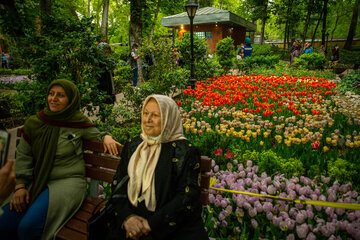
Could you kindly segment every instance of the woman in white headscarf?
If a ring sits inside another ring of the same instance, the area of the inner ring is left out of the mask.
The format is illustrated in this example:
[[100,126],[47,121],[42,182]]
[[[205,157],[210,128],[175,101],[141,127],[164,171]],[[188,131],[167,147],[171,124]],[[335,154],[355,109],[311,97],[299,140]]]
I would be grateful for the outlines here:
[[142,132],[140,136],[125,144],[118,169],[113,182],[113,191],[125,176],[129,176],[128,182],[122,185],[119,191],[122,198],[117,199],[115,205],[116,222],[108,235],[108,239],[119,238],[119,234],[126,238],[135,239],[208,239],[201,216],[200,193],[200,151],[184,138],[180,114],[177,104],[169,97],[161,95],[151,95],[144,102],[142,112]]

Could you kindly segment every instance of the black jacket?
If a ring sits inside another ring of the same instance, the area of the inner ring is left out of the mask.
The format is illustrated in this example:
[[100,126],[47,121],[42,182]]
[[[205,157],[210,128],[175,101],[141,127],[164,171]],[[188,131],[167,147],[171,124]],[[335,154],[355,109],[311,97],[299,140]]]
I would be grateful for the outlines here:
[[[151,230],[151,235],[152,239],[208,239],[201,216],[200,193],[200,155],[199,150],[186,140],[178,140],[176,141],[162,144],[161,152],[159,158],[155,171],[155,184],[156,206],[155,212],[151,212],[146,209],[144,202],[138,204],[138,207],[132,206],[127,197],[127,184],[124,184],[119,191],[125,197],[118,200],[115,204],[117,218],[117,230],[124,234],[125,230],[121,230],[121,226],[126,218],[131,214],[135,214],[143,217],[147,219]],[[113,188],[127,175],[128,164],[131,157],[137,147],[143,140],[138,137],[125,144],[121,156],[121,160],[114,179]]]

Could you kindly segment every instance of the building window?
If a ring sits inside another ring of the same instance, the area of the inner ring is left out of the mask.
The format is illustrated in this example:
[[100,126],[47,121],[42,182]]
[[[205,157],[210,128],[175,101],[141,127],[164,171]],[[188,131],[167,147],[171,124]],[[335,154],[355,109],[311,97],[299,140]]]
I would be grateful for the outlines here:
[[[210,31],[206,31],[208,32],[194,32],[194,36],[195,34],[198,38],[202,39],[207,38],[212,38],[212,32]],[[185,33],[183,34],[186,35],[190,34],[191,33],[187,32]]]

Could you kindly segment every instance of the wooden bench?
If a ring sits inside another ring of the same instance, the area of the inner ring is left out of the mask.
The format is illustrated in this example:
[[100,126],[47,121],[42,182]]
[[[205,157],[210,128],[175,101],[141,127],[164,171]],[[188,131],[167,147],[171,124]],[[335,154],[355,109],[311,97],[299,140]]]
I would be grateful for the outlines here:
[[[101,181],[111,183],[115,174],[120,158],[109,155],[104,155],[103,146],[102,142],[94,141],[83,141],[84,154],[84,158],[86,165],[86,177],[91,178],[90,187],[90,193],[87,197],[79,210],[66,224],[59,232],[55,238],[59,240],[71,240],[69,239],[83,240],[87,240],[87,220],[89,219],[95,208],[100,209],[105,205],[105,201],[99,207],[98,204],[103,200],[98,197],[98,181]],[[209,194],[208,192],[210,180],[210,176],[208,174],[211,168],[211,159],[207,157],[201,156],[201,189],[202,187],[200,201],[203,206],[208,204],[208,198]],[[123,148],[119,148],[120,153]]]

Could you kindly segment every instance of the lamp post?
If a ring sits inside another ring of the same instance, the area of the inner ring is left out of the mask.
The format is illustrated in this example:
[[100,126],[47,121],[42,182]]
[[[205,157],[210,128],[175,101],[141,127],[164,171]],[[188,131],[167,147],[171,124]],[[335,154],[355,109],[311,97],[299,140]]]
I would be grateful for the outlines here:
[[189,1],[185,6],[188,16],[190,20],[190,32],[191,50],[191,66],[190,85],[193,90],[195,87],[194,67],[194,56],[193,47],[194,49],[193,42],[193,20],[195,16],[198,6],[193,0],[189,0]]

